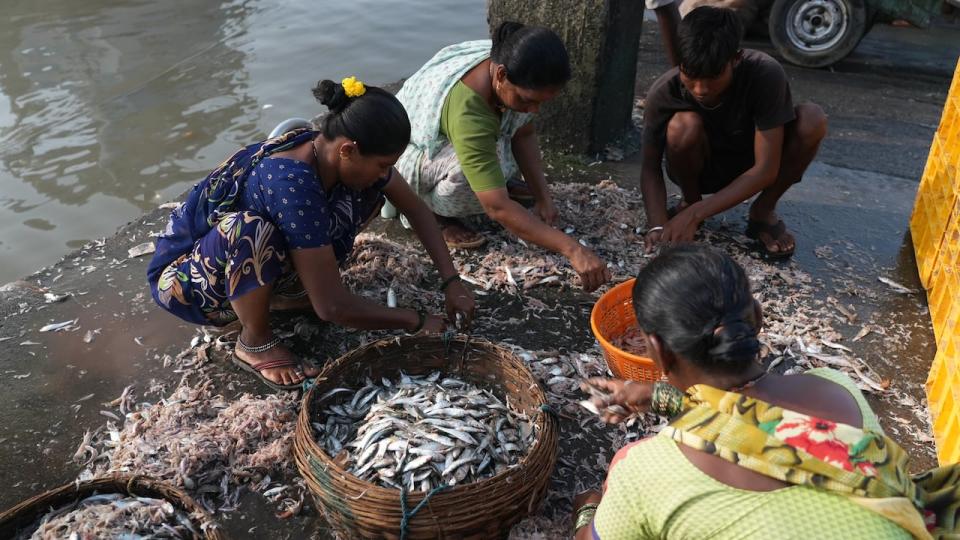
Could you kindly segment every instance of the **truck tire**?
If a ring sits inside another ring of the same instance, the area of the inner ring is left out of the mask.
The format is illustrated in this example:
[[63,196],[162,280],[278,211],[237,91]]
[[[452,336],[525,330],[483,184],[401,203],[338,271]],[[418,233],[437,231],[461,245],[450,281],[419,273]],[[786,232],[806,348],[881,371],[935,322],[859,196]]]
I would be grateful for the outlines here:
[[831,65],[842,59],[855,49],[869,29],[867,8],[865,0],[775,0],[770,12],[768,22],[770,38],[779,53],[789,62],[802,67],[819,68]]

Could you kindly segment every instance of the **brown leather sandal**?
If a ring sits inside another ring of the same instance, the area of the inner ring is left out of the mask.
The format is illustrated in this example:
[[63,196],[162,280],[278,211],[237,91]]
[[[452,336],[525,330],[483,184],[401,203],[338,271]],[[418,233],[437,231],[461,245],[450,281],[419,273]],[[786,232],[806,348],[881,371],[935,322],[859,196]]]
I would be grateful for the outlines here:
[[[457,219],[440,216],[436,216],[445,242],[450,249],[476,249],[486,244],[487,239],[465,226]],[[457,227],[474,235],[474,239],[463,241],[449,240],[444,232],[451,227]]]

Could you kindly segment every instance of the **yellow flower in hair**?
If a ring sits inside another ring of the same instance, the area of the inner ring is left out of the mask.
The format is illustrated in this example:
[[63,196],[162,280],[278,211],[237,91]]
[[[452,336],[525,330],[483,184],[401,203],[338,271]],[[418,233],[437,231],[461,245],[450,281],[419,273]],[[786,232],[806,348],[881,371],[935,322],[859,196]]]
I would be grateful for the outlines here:
[[364,83],[358,80],[355,76],[351,76],[342,80],[342,85],[344,89],[346,96],[350,98],[353,98],[361,96],[365,94],[366,90]]

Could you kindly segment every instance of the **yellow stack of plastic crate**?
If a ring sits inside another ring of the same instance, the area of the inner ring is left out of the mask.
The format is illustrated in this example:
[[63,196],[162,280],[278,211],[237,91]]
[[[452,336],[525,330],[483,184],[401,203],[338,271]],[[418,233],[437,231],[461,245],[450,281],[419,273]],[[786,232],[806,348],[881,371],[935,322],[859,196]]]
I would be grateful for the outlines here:
[[942,464],[960,462],[960,267],[960,204],[955,204],[952,211],[932,275],[932,283],[928,291],[928,301],[937,342],[937,352],[927,379],[926,389],[939,459]]
[[934,136],[925,169],[920,183],[910,225],[921,283],[926,287],[930,287],[934,267],[950,213],[956,201],[958,189],[956,174],[957,161],[956,154],[960,152],[960,144],[957,140],[960,135],[960,62],[945,104],[940,126]]
[[960,61],[944,107],[940,125],[935,135],[918,193],[910,225],[920,278],[927,291],[932,323],[937,343],[937,353],[929,373],[926,388],[940,463],[945,464],[960,461]]

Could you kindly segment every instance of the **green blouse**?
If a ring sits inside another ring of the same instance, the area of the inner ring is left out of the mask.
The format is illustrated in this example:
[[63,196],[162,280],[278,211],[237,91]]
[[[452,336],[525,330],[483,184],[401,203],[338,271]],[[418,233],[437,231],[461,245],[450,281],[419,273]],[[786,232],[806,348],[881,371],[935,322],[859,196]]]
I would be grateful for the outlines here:
[[447,95],[442,109],[440,121],[440,131],[452,144],[464,174],[473,192],[480,192],[506,187],[506,181],[500,165],[497,150],[497,139],[500,134],[501,117],[491,109],[481,96],[459,80]]

